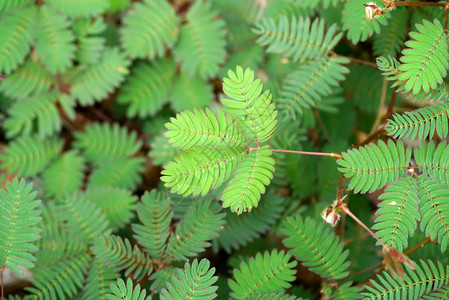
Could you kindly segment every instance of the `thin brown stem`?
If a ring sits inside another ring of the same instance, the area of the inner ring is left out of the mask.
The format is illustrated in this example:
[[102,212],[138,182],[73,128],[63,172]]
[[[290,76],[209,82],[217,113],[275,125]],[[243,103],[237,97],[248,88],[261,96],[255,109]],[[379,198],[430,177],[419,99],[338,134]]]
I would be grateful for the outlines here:
[[432,242],[431,239],[427,237],[427,238],[422,241],[410,249],[405,252],[404,254],[408,255],[420,249],[427,244]]
[[[306,155],[317,156],[323,156],[336,158],[341,159],[343,159],[342,155],[338,153],[334,153],[318,152],[301,151],[289,150],[275,149],[271,149],[273,152],[290,153]],[[258,149],[259,148],[250,148],[247,150],[252,151],[254,151]]]
[[445,7],[449,4],[446,2],[437,2],[439,3],[431,2],[416,2],[402,1],[400,2],[395,2],[394,5],[396,7],[401,6],[420,7],[426,6],[441,7]]
[[337,57],[341,57],[346,58],[352,61],[360,64],[364,64],[369,66],[377,68],[377,65],[375,63],[368,61],[367,61],[360,59],[351,57],[338,54],[332,51],[330,51],[331,56]]

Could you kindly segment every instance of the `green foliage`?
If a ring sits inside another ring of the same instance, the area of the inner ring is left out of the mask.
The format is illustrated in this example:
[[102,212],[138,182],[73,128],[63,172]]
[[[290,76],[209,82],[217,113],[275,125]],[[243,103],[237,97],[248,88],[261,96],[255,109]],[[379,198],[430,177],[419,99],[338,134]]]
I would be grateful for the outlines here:
[[161,299],[194,299],[198,298],[203,299],[214,299],[217,295],[215,292],[218,287],[213,285],[217,280],[218,276],[213,276],[216,268],[210,268],[210,262],[206,259],[202,259],[199,263],[197,259],[194,259],[191,265],[187,262],[185,263],[184,270],[178,270],[176,275],[172,276],[171,281],[167,283],[167,288],[161,291]]
[[[448,43],[444,2],[343,0],[214,0],[210,1],[128,0],[2,0],[0,6],[0,273],[7,299],[360,299],[445,299],[448,293],[449,195],[448,98]],[[11,271],[30,275],[23,284],[8,285]],[[404,253],[414,260],[425,259],[412,270],[413,263]]]
[[239,269],[234,269],[233,275],[234,279],[229,281],[229,285],[233,291],[231,295],[236,299],[246,299],[251,298],[259,294],[277,292],[281,291],[291,286],[290,282],[294,280],[296,271],[295,268],[297,261],[290,261],[292,255],[279,251],[275,250],[270,253],[266,252],[263,255],[259,253],[254,257],[250,258],[249,263],[242,262]]
[[347,269],[350,263],[346,261],[350,251],[343,251],[343,243],[341,243],[339,238],[322,223],[318,223],[314,220],[307,218],[304,220],[299,216],[295,218],[288,218],[284,224],[283,233],[287,236],[283,241],[286,247],[291,248],[290,253],[294,255],[298,260],[302,261],[304,266],[308,267],[314,272],[327,279],[332,279],[336,280],[344,278],[348,275]]
[[370,280],[374,287],[367,286],[367,291],[363,293],[364,299],[388,299],[400,299],[404,298],[411,299],[422,299],[423,296],[430,295],[439,288],[448,284],[448,269],[444,267],[439,263],[435,264],[429,260],[426,262],[421,259],[421,266],[415,264],[416,271],[413,271],[409,268],[407,268],[407,274],[404,274],[404,278],[393,277],[385,271],[382,275],[377,275],[377,281]]
[[34,266],[35,257],[30,252],[36,251],[37,249],[33,242],[40,239],[40,230],[37,226],[41,219],[39,206],[41,201],[35,200],[37,192],[32,192],[32,184],[25,184],[25,179],[19,182],[16,177],[12,183],[8,181],[6,190],[0,189],[0,224],[0,263],[2,270],[5,266],[10,268],[15,272],[19,274],[24,272],[18,267],[25,267],[30,268]]

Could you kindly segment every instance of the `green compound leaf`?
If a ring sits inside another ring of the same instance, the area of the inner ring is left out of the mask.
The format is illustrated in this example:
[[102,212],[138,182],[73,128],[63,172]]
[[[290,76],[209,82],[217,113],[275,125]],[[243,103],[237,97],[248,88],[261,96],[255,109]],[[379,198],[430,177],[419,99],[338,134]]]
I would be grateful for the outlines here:
[[82,297],[86,300],[91,300],[106,299],[107,294],[110,290],[109,286],[116,281],[119,276],[119,273],[114,272],[112,268],[108,267],[100,260],[94,259],[90,269],[89,270],[89,274],[86,280],[85,286],[83,288],[84,292]]
[[344,278],[350,273],[347,270],[350,264],[347,260],[349,254],[348,250],[344,251],[344,245],[327,224],[313,220],[307,217],[304,221],[300,215],[295,218],[288,217],[282,230],[286,237],[283,242],[286,247],[291,248],[290,253],[294,255],[304,266],[309,268],[310,270],[324,278],[336,280]]
[[421,266],[415,263],[416,270],[414,271],[407,267],[407,271],[401,279],[398,275],[393,277],[386,271],[377,276],[376,281],[371,279],[370,281],[371,285],[366,285],[365,290],[362,294],[366,300],[383,299],[435,299],[433,298],[425,298],[422,296],[430,295],[441,287],[447,286],[449,279],[449,270],[447,266],[445,267],[439,262],[435,265],[432,261],[428,260],[427,262],[420,260]]
[[76,47],[74,43],[75,37],[73,33],[70,29],[71,25],[71,21],[65,16],[60,14],[49,6],[45,5],[40,7],[38,17],[39,19],[36,36],[37,41],[35,46],[37,57],[41,59],[43,66],[52,74],[63,73],[72,66],[73,61],[75,54]]
[[6,136],[10,138],[18,135],[22,135],[26,136],[31,134],[36,131],[39,137],[44,138],[60,131],[62,127],[62,122],[60,114],[58,111],[57,103],[61,95],[55,92],[51,92],[47,93],[43,93],[32,96],[22,101],[19,101],[10,106],[8,113],[9,117],[4,121],[4,128],[6,132]]
[[222,228],[225,223],[224,218],[226,214],[221,209],[220,204],[210,199],[204,200],[198,200],[194,205],[190,207],[176,227],[176,232],[171,234],[168,243],[165,257],[169,259],[180,260],[184,260],[188,257],[193,257],[202,252],[211,245],[210,241],[219,236],[218,232],[222,230]]
[[224,62],[226,52],[225,27],[225,22],[219,18],[210,1],[198,0],[193,3],[186,15],[186,24],[181,27],[179,40],[173,52],[177,62],[182,62],[181,71],[191,77],[193,77],[197,75],[204,79],[214,77],[220,69],[220,65]]
[[419,211],[421,218],[420,229],[424,232],[426,236],[433,240],[437,239],[438,243],[441,247],[441,251],[444,252],[447,248],[449,244],[449,186],[445,184],[442,184],[435,180],[421,176],[420,175],[418,182],[418,196],[420,200],[419,207]]
[[67,194],[71,194],[77,191],[83,184],[85,165],[85,160],[80,156],[76,150],[66,152],[44,170],[42,175],[45,193],[50,197],[59,198]]
[[0,188],[0,269],[4,270],[5,266],[9,268],[16,273],[21,274],[24,272],[18,267],[32,268],[36,259],[30,252],[36,251],[37,249],[33,242],[39,239],[41,230],[37,225],[42,219],[40,216],[41,212],[38,207],[42,201],[36,200],[37,192],[32,192],[33,185],[25,183],[23,179],[19,181],[16,177],[13,181],[6,184],[6,190]]
[[[371,36],[375,33],[380,33],[380,24],[385,25],[387,24],[386,17],[389,17],[388,14],[375,19],[370,22],[365,16],[365,11],[364,4],[367,4],[373,1],[363,0],[350,0],[346,2],[343,11],[343,30],[348,30],[347,34],[347,38],[352,41],[353,44],[356,44],[360,41],[365,41]],[[383,7],[380,4],[379,7]]]
[[210,262],[206,259],[202,259],[199,263],[197,259],[194,259],[192,263],[186,262],[183,270],[177,270],[177,273],[171,277],[171,280],[167,283],[166,288],[162,289],[160,296],[161,299],[173,300],[188,299],[204,299],[204,300],[216,298],[217,294],[215,292],[218,288],[218,286],[212,286],[217,280],[219,276],[213,276],[216,268],[210,268]]
[[0,4],[0,13],[2,13],[2,14],[10,10],[11,10],[25,6],[33,2],[33,0],[9,0],[7,1],[1,1]]
[[169,138],[169,142],[175,147],[183,149],[191,149],[197,147],[217,148],[240,147],[245,147],[246,141],[242,131],[238,125],[229,114],[224,113],[220,108],[217,112],[217,118],[208,107],[204,110],[196,109],[192,111],[185,111],[170,119],[170,123],[166,123],[165,126],[168,130],[164,135]]
[[340,165],[339,170],[346,178],[351,178],[348,188],[356,193],[361,193],[372,192],[397,180],[404,172],[409,165],[411,157],[411,148],[405,148],[400,140],[396,144],[389,139],[387,145],[383,141],[379,141],[378,145],[372,144],[355,149],[349,150],[343,153],[343,158],[336,161]]
[[246,136],[256,142],[264,142],[269,140],[272,136],[277,124],[277,112],[274,105],[270,91],[263,92],[263,85],[260,79],[255,79],[254,71],[248,68],[244,72],[242,66],[237,66],[236,71],[228,70],[228,78],[223,78],[223,91],[228,98],[222,98],[221,102],[226,106],[226,110],[236,117],[239,124]]
[[253,207],[257,207],[262,194],[264,194],[266,190],[266,186],[270,184],[272,178],[275,170],[275,160],[271,157],[272,152],[268,145],[267,145],[260,148],[255,151],[251,151],[239,164],[232,178],[229,182],[220,199],[223,201],[223,207],[230,207],[232,211],[241,214],[242,212],[251,211]]
[[[24,62],[25,58],[29,51],[34,38],[34,30],[36,18],[36,10],[35,5],[11,10],[2,15],[0,21],[0,74],[3,73],[8,74],[15,70],[18,66]],[[0,7],[2,6],[5,1],[1,1]]]
[[165,194],[152,190],[150,193],[146,192],[141,199],[141,202],[138,204],[137,209],[138,217],[142,224],[133,224],[132,227],[135,234],[134,237],[149,255],[154,259],[158,260],[162,258],[166,247],[166,242],[169,236],[169,229],[173,216],[170,200]]
[[75,138],[74,147],[80,149],[84,157],[90,162],[97,165],[103,162],[112,161],[116,159],[130,157],[137,153],[142,146],[142,142],[138,140],[136,132],[128,132],[128,128],[120,127],[116,122],[112,125],[105,123],[101,124],[96,123],[86,126],[85,132],[75,132]]
[[400,59],[402,63],[398,68],[402,73],[397,77],[401,81],[405,81],[404,86],[405,91],[415,94],[422,90],[428,92],[442,82],[447,73],[449,56],[447,40],[447,34],[440,22],[436,20],[432,23],[424,19],[422,24],[417,24],[416,26],[419,32],[410,32],[411,39],[404,44],[409,48],[403,50],[402,55]]
[[325,27],[325,23],[323,19],[318,18],[311,22],[310,18],[303,18],[302,16],[298,19],[294,16],[289,20],[287,16],[281,14],[277,25],[272,18],[265,18],[260,21],[253,30],[259,36],[256,42],[263,46],[268,46],[266,52],[276,53],[280,53],[288,57],[292,57],[293,61],[304,61],[329,55],[329,53],[342,37],[342,33],[338,32],[336,24],[332,25],[326,32]]
[[349,69],[343,65],[350,62],[348,59],[339,57],[332,57],[328,58],[320,58],[309,61],[302,65],[294,72],[288,75],[285,79],[277,101],[279,110],[281,114],[286,115],[293,121],[303,114],[303,111],[312,108],[317,107],[324,98],[332,94],[334,88],[339,86],[341,81],[345,79],[345,74],[349,73]]
[[419,148],[414,148],[414,155],[416,162],[416,164],[419,168],[419,172],[422,172],[424,175],[436,180],[442,184],[449,185],[449,148],[445,142],[440,142],[436,148],[434,141],[429,142],[423,141]]
[[24,100],[33,95],[46,92],[50,90],[50,88],[55,82],[54,78],[37,62],[35,62],[32,58],[28,58],[23,64],[0,83],[0,92],[4,93],[5,96],[19,100]]
[[140,281],[151,273],[153,269],[153,266],[150,257],[143,252],[137,245],[132,246],[128,239],[123,239],[119,236],[111,235],[104,235],[96,239],[94,244],[91,249],[96,257],[103,262],[107,266],[114,269],[117,272],[122,270],[126,270],[125,275],[130,276],[135,280]]
[[87,272],[92,259],[88,253],[84,253],[76,256],[71,256],[57,262],[54,262],[34,271],[32,283],[35,287],[25,287],[26,290],[32,293],[31,299],[73,299],[74,297],[84,285]]
[[418,141],[422,141],[422,140],[433,136],[435,132],[442,138],[447,137],[449,130],[448,120],[449,114],[449,103],[441,103],[431,106],[422,108],[411,112],[407,112],[404,114],[394,114],[385,128],[392,137],[401,139],[406,138],[413,140],[417,137]]
[[235,170],[238,165],[246,155],[246,148],[242,147],[236,148],[218,148],[220,149],[198,147],[191,150],[187,150],[181,153],[168,163],[166,164],[164,169],[161,173],[162,175],[161,179],[166,187],[171,187],[171,192],[181,194],[185,196],[191,195],[195,196],[200,195],[204,196],[211,190],[221,185],[224,181],[228,179]]
[[151,295],[146,296],[146,290],[141,288],[140,284],[137,284],[133,289],[133,284],[131,279],[129,277],[126,283],[120,278],[118,278],[116,283],[111,283],[110,288],[114,295],[110,294],[106,295],[106,299],[111,300],[151,300]]
[[142,62],[137,63],[131,70],[131,74],[120,88],[120,91],[117,99],[119,103],[122,103],[128,106],[127,111],[127,116],[131,118],[137,116],[140,118],[144,118],[148,116],[154,116],[169,99],[170,90],[172,89],[173,81],[176,69],[176,64],[171,60],[165,58],[154,60],[150,63]]
[[0,168],[8,170],[8,173],[15,173],[19,176],[27,177],[34,176],[41,172],[50,162],[58,156],[62,149],[63,145],[62,141],[55,138],[48,138],[43,141],[38,136],[30,136],[26,137],[21,137],[14,140],[3,148],[4,155],[0,155]]
[[132,58],[145,58],[152,59],[163,56],[167,48],[171,49],[174,45],[177,39],[179,28],[180,19],[175,13],[171,5],[165,0],[146,0],[142,2],[135,2],[131,8],[123,19],[123,26],[121,30],[121,40],[125,53]]
[[102,100],[117,87],[118,87],[128,73],[128,68],[130,61],[116,48],[106,48],[99,63],[90,66],[80,74],[74,78],[72,87],[71,88],[71,95],[78,100],[80,104],[84,106],[91,105],[98,101]]
[[411,176],[407,176],[398,180],[388,187],[385,191],[379,198],[379,208],[376,213],[377,216],[372,229],[377,230],[376,234],[384,243],[401,252],[409,245],[407,240],[409,236],[413,236],[417,227],[417,221],[421,218],[418,207],[419,202],[416,183],[416,179]]
[[92,17],[97,15],[105,11],[109,6],[110,0],[47,0],[46,3],[54,8],[58,11],[72,18],[81,18]]
[[170,101],[172,108],[173,106],[174,111],[179,112],[184,110],[198,108],[203,108],[212,105],[214,97],[212,86],[206,81],[198,77],[191,78],[187,74],[181,73],[174,79],[173,88],[171,92],[171,97]]
[[374,36],[373,47],[373,52],[375,56],[389,56],[396,57],[401,50],[405,41],[408,30],[408,21],[410,14],[408,9],[404,7],[396,7],[391,13],[391,18],[388,22],[388,24],[382,27],[380,33]]
[[250,258],[249,263],[242,262],[239,269],[234,269],[233,275],[234,279],[230,279],[228,282],[232,291],[231,296],[236,299],[253,299],[256,295],[264,293],[281,292],[291,287],[291,282],[295,280],[296,276],[295,277],[297,261],[293,261],[289,262],[291,258],[291,254],[287,254],[283,251],[278,252],[275,248],[271,253],[265,252],[263,256],[260,252],[254,257]]

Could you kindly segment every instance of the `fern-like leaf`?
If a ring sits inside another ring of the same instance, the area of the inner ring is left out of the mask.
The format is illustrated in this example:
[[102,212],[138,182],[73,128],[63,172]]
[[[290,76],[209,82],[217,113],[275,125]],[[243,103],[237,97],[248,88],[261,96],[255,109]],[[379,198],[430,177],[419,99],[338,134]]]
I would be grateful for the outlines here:
[[91,65],[96,63],[100,60],[105,48],[106,41],[105,37],[97,36],[101,34],[107,29],[107,25],[103,19],[104,18],[96,18],[95,20],[85,19],[80,19],[76,21],[73,25],[73,30],[75,34],[78,41],[78,47],[76,55],[76,59],[79,63]]
[[134,237],[149,255],[154,259],[160,260],[164,254],[166,242],[169,236],[169,228],[173,215],[173,213],[170,208],[170,199],[165,195],[152,190],[150,193],[146,192],[143,196],[140,203],[138,204],[137,213],[142,224],[133,224]]
[[0,83],[0,91],[4,93],[7,97],[13,98],[19,100],[23,100],[33,95],[47,92],[53,84],[55,84],[53,77],[37,62],[30,58],[13,73],[12,73]]
[[121,30],[121,40],[125,53],[132,58],[147,58],[152,59],[163,56],[167,48],[171,49],[174,45],[178,36],[180,19],[175,13],[173,9],[166,0],[146,0],[141,3],[134,3],[133,7],[127,13],[123,20],[124,25]]
[[62,126],[61,118],[57,107],[57,103],[59,96],[55,91],[50,93],[38,94],[27,99],[13,104],[8,111],[9,116],[5,122],[4,127],[7,137],[13,137],[19,135],[29,135],[34,132],[36,126],[38,136],[44,138],[53,134],[61,130]]
[[25,183],[25,180],[19,180],[15,178],[12,183],[8,182],[6,186],[6,190],[0,189],[0,269],[7,267],[20,275],[24,272],[18,267],[25,267],[30,268],[34,266],[35,257],[30,252],[36,251],[37,249],[33,242],[40,239],[40,230],[36,225],[43,219],[40,217],[41,211],[37,207],[42,203],[38,200],[35,200],[37,193],[32,191],[33,185]]
[[231,296],[236,299],[248,299],[262,293],[282,292],[283,291],[291,286],[290,282],[294,281],[296,272],[295,267],[297,264],[296,260],[289,262],[291,258],[291,254],[287,254],[283,251],[278,252],[275,248],[271,253],[265,252],[263,256],[260,252],[254,257],[250,258],[249,263],[242,262],[239,269],[234,269],[233,275],[234,279],[229,280],[229,285],[232,291]]
[[347,269],[350,263],[346,260],[349,254],[349,250],[343,251],[344,245],[340,241],[339,237],[335,235],[325,223],[318,223],[314,220],[307,217],[304,221],[301,216],[297,216],[295,219],[291,217],[287,218],[282,231],[286,236],[283,242],[285,246],[291,248],[290,253],[292,254],[307,267],[312,271],[324,278],[338,280],[346,277],[349,273]]
[[433,106],[426,107],[410,112],[403,114],[394,114],[385,128],[390,133],[387,133],[395,138],[409,138],[413,141],[416,136],[420,142],[428,137],[432,137],[435,131],[442,138],[448,135],[449,130],[448,126],[449,108],[449,103],[441,103]]
[[73,298],[83,286],[84,280],[90,264],[91,262],[91,256],[86,253],[77,256],[69,257],[54,264],[50,264],[44,267],[38,269],[33,272],[34,281],[32,280],[33,287],[27,287],[26,290],[32,293],[32,299],[47,300]]
[[339,285],[336,291],[332,294],[330,296],[331,299],[339,300],[356,299],[362,299],[361,293],[362,291],[360,287],[356,286],[351,286],[352,282],[350,281],[343,284]]
[[449,244],[449,186],[445,184],[442,184],[435,180],[421,176],[418,182],[419,191],[418,197],[420,198],[419,211],[421,218],[420,229],[432,240],[438,239],[438,243],[441,247],[442,253],[446,250]]
[[362,293],[365,300],[378,299],[423,299],[422,297],[429,294],[443,286],[447,285],[449,281],[449,271],[448,267],[444,267],[439,261],[436,266],[432,261],[428,260],[427,262],[421,260],[421,267],[417,264],[415,264],[416,271],[413,271],[408,267],[403,279],[399,278],[398,276],[392,277],[388,272],[384,272],[380,275],[377,275],[377,281],[370,280],[372,286],[368,285],[365,286],[366,291]]
[[25,6],[33,2],[33,0],[7,0],[9,1],[4,1],[0,2],[0,13],[2,14],[10,10],[21,7]]
[[175,78],[172,91],[171,92],[171,105],[175,111],[179,112],[184,110],[198,108],[203,108],[212,105],[213,100],[214,96],[211,85],[206,81],[198,77],[191,78],[187,74],[181,73]]
[[387,25],[382,27],[380,33],[374,36],[373,47],[373,52],[375,56],[389,56],[396,57],[402,48],[405,40],[408,29],[408,23],[409,13],[408,9],[399,7],[391,12],[391,16],[392,16]]
[[130,191],[123,188],[115,187],[93,187],[86,190],[85,194],[86,198],[93,202],[96,206],[100,208],[108,220],[111,228],[114,230],[124,227],[134,217],[134,213],[136,206],[137,197],[133,195]]
[[104,262],[105,265],[112,268],[116,271],[126,270],[125,275],[128,276],[132,276],[135,280],[139,281],[152,272],[153,266],[150,257],[146,255],[136,244],[133,248],[127,238],[123,239],[119,236],[111,235],[104,235],[104,236],[97,238],[91,249],[97,258]]
[[72,31],[69,29],[72,24],[66,16],[58,14],[54,9],[44,4],[40,9],[38,17],[39,19],[36,36],[37,40],[35,49],[37,55],[41,60],[46,69],[52,74],[63,73],[72,66],[76,48],[74,43],[75,37]]
[[181,194],[185,196],[192,195],[196,196],[201,194],[203,196],[229,178],[236,168],[246,155],[246,148],[241,147],[239,148],[225,148],[221,149],[205,148],[198,148],[182,152],[171,161],[165,165],[161,179],[166,187],[171,187],[171,192]]
[[88,300],[103,300],[107,299],[107,295],[110,291],[110,284],[114,283],[117,278],[120,277],[118,273],[114,272],[112,268],[108,267],[100,260],[94,259],[90,269],[89,270],[89,274],[86,280],[85,285],[83,289],[84,290],[83,299]]
[[417,192],[416,181],[414,177],[409,176],[400,179],[387,188],[383,194],[379,198],[380,201],[379,208],[376,213],[377,217],[374,224],[373,229],[378,230],[376,234],[384,243],[402,252],[408,245],[407,238],[413,235],[417,226],[417,222],[420,218],[418,207],[419,200],[417,196]]
[[193,3],[186,15],[187,23],[181,28],[179,40],[173,52],[176,60],[182,62],[181,71],[191,77],[197,75],[204,79],[212,77],[218,73],[220,66],[224,61],[226,51],[225,48],[226,43],[225,36],[225,24],[223,20],[217,18],[217,12],[213,9],[210,1],[198,0]]
[[287,16],[281,15],[277,25],[273,19],[269,18],[265,18],[260,21],[253,30],[258,36],[257,43],[263,46],[268,46],[266,52],[277,53],[281,53],[288,57],[292,57],[293,61],[304,61],[311,59],[328,55],[333,48],[339,41],[343,33],[339,33],[335,24],[325,31],[325,24],[323,19],[316,18],[313,22],[308,18],[300,17],[298,20],[294,15],[290,21]]
[[30,49],[34,36],[34,30],[36,18],[36,10],[35,6],[28,6],[22,8],[12,9],[2,16],[0,20],[0,73],[4,73],[8,74],[15,70],[24,60]]
[[271,157],[272,152],[268,145],[266,145],[254,151],[252,151],[241,161],[226,188],[220,198],[223,202],[223,207],[230,207],[232,211],[241,214],[242,212],[251,211],[253,207],[257,207],[261,196],[266,190],[265,186],[269,186],[275,170],[275,160]]
[[149,116],[154,116],[168,100],[170,91],[172,87],[172,83],[176,69],[175,63],[171,60],[164,58],[147,63],[141,62],[133,67],[129,76],[121,87],[118,97],[118,102],[128,105],[127,112],[128,117],[133,117],[137,116],[141,118]]
[[219,276],[213,276],[216,268],[210,268],[210,262],[206,259],[202,259],[199,263],[197,259],[194,259],[192,263],[186,262],[183,270],[178,270],[177,274],[171,277],[171,281],[167,283],[166,289],[162,289],[160,296],[161,300],[170,299],[176,300],[187,299],[213,299],[218,295],[214,292],[219,288],[213,285],[217,280]]
[[79,101],[81,105],[92,105],[95,101],[99,101],[105,98],[116,87],[120,85],[124,78],[128,73],[128,68],[130,61],[116,48],[106,48],[101,59],[98,64],[90,66],[87,70],[75,77],[71,90],[71,95]]
[[90,176],[88,184],[89,188],[96,187],[114,187],[125,188],[129,190],[134,190],[141,181],[142,179],[141,173],[143,172],[145,159],[141,157],[129,158],[124,157],[120,158],[116,158],[113,160],[106,161],[95,168]]
[[92,17],[97,15],[105,11],[105,9],[109,7],[109,0],[49,0],[45,2],[54,8],[58,11],[73,18],[83,18]]
[[63,144],[62,141],[55,138],[50,138],[43,141],[38,136],[31,136],[27,137],[18,138],[11,142],[3,149],[4,153],[0,158],[1,163],[0,166],[1,169],[7,169],[9,173],[15,173],[19,176],[27,177],[36,175],[40,172],[54,159],[58,156],[62,149]]
[[213,241],[214,249],[218,250],[219,246],[229,253],[233,250],[237,250],[249,243],[271,228],[281,216],[283,208],[282,202],[283,198],[280,196],[273,193],[267,193],[262,199],[260,205],[250,213],[242,215],[228,214],[225,219],[226,220],[226,224],[218,239]]
[[272,94],[268,91],[263,92],[263,85],[260,79],[254,80],[255,74],[249,67],[244,72],[241,66],[237,66],[236,71],[228,70],[228,78],[223,78],[223,92],[230,98],[222,98],[221,101],[226,107],[228,111],[236,117],[239,124],[242,129],[247,136],[257,142],[263,142],[269,140],[273,134],[277,124],[277,113],[275,106],[272,102]]
[[346,178],[352,178],[348,188],[356,193],[361,193],[372,192],[397,180],[408,166],[411,158],[411,148],[407,147],[405,150],[403,144],[400,140],[396,144],[390,140],[386,145],[383,141],[379,141],[378,145],[372,144],[356,149],[349,150],[343,153],[343,158],[336,161],[340,165],[339,169]]
[[206,108],[205,110],[196,109],[192,111],[185,111],[170,119],[171,123],[166,123],[165,127],[169,129],[164,135],[168,138],[170,143],[176,148],[189,149],[196,147],[221,148],[234,147],[245,147],[246,141],[242,131],[235,120],[228,114],[219,109],[216,118],[210,109]]
[[219,236],[218,232],[222,230],[222,228],[225,223],[224,218],[226,214],[221,211],[221,207],[215,202],[209,199],[207,200],[198,201],[192,206],[191,206],[177,226],[175,233],[170,235],[165,256],[170,259],[181,260],[195,256],[211,245],[209,241]]
[[343,11],[343,30],[348,30],[347,34],[347,38],[355,44],[362,40],[362,42],[366,40],[375,33],[380,33],[380,24],[385,25],[387,24],[386,17],[382,16],[371,21],[367,20],[365,16],[364,9],[365,11],[364,5],[373,2],[366,0],[350,0],[346,2]]
[[108,300],[151,300],[151,296],[146,296],[146,290],[140,288],[142,287],[138,284],[134,287],[131,279],[129,277],[126,283],[119,277],[116,284],[111,282],[110,288],[114,295],[110,294],[106,296]]
[[102,124],[94,123],[95,124],[86,126],[85,132],[76,132],[74,146],[82,151],[83,156],[90,162],[96,164],[121,158],[133,156],[141,147],[142,143],[138,141],[136,131],[128,132],[127,128],[121,127],[116,123],[112,125],[105,123]]
[[419,32],[410,32],[411,39],[404,44],[409,48],[402,50],[403,55],[400,59],[402,63],[399,67],[401,73],[398,78],[401,81],[405,81],[404,86],[405,90],[416,94],[422,89],[425,93],[436,88],[438,84],[442,82],[447,73],[449,56],[447,40],[447,34],[440,22],[436,20],[432,23],[424,19],[422,24],[417,24],[416,26]]
[[59,198],[66,194],[71,194],[77,191],[82,185],[84,176],[85,162],[83,158],[75,150],[66,152],[49,166],[49,167],[44,170],[42,175],[45,192],[49,197]]
[[425,175],[431,178],[436,180],[442,184],[449,185],[449,146],[444,142],[439,143],[437,147],[433,141],[429,142],[423,141],[419,148],[415,148],[414,155],[416,162],[416,164],[419,168],[419,172],[421,172]]
[[76,236],[78,236],[87,242],[93,242],[100,234],[107,234],[111,232],[109,223],[105,216],[100,209],[96,207],[96,205],[82,194],[79,195],[73,194],[64,198],[61,202],[61,209],[60,216],[64,223],[64,227],[71,233]]
[[329,96],[332,92],[332,88],[339,86],[339,83],[345,79],[344,75],[350,71],[342,64],[349,64],[349,59],[338,57],[332,57],[326,59],[322,58],[308,62],[300,66],[298,70],[288,75],[284,81],[283,86],[279,94],[278,105],[280,113],[287,115],[294,121],[298,115],[301,115],[304,109],[308,109],[312,107],[316,107],[323,97]]

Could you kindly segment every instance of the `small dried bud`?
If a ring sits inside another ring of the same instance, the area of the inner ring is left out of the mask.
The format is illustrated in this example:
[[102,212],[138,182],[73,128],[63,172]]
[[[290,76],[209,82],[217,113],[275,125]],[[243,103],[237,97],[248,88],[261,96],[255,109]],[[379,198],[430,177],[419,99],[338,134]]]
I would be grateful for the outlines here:
[[365,16],[367,20],[371,22],[373,19],[378,18],[381,14],[382,16],[383,12],[382,9],[378,8],[373,2],[371,2],[367,4],[364,4],[365,10]]
[[333,227],[335,227],[340,219],[341,218],[340,214],[340,210],[337,206],[338,201],[334,201],[334,203],[330,206],[323,210],[321,213],[322,218],[329,224]]

